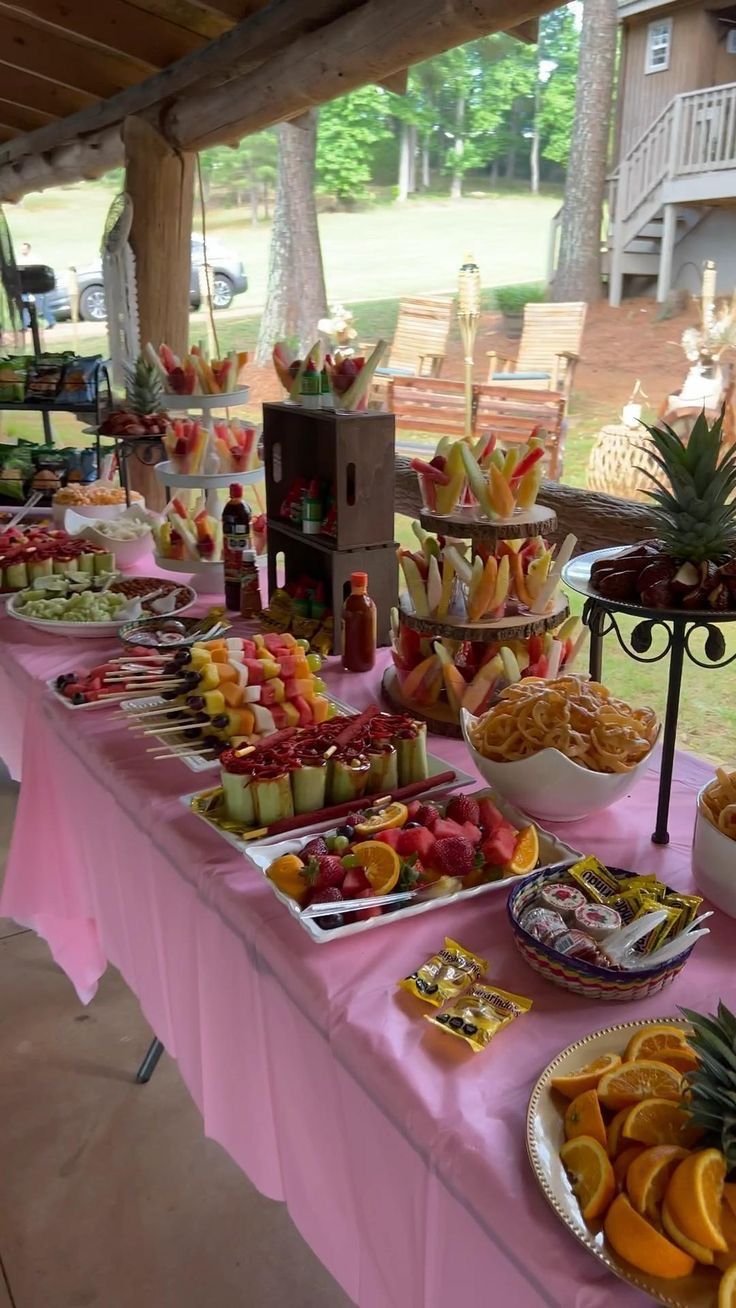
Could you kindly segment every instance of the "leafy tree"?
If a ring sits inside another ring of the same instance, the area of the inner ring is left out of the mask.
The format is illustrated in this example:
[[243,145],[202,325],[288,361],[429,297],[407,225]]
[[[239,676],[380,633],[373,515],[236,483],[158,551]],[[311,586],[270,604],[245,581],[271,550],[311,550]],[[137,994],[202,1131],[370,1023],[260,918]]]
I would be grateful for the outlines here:
[[544,86],[541,98],[539,119],[543,158],[567,167],[575,109],[576,82],[578,70],[580,37],[574,14],[569,6],[546,15],[541,24],[540,40],[541,66],[547,63],[553,65]]
[[276,183],[277,143],[276,129],[272,128],[265,131],[245,138],[234,147],[226,146],[213,147],[201,153],[201,162],[204,184],[208,191],[215,187],[224,192],[227,198],[241,204],[246,197],[250,199],[253,222],[258,221],[258,208],[260,200],[265,198],[266,217],[268,208],[267,197],[269,188]]
[[364,196],[372,177],[373,148],[392,134],[388,125],[389,97],[383,89],[373,86],[365,86],[323,106],[320,113],[317,146],[317,177],[321,189],[336,196],[342,203],[350,203]]

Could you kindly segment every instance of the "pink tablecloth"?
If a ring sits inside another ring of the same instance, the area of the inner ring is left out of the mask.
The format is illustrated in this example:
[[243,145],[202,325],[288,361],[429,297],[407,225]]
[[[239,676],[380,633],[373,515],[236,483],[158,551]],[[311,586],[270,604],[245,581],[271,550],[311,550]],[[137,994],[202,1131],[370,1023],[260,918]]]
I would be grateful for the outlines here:
[[[0,630],[2,675],[2,731],[16,757],[23,724],[23,782],[1,911],[38,930],[84,1000],[91,999],[108,960],[118,966],[173,1057],[202,1113],[206,1132],[219,1141],[265,1194],[285,1201],[300,1231],[348,1293],[363,1308],[435,1308],[463,1300],[531,1308],[634,1308],[644,1297],[613,1280],[559,1225],[536,1186],[525,1156],[524,1119],[530,1089],[552,1055],[577,1038],[617,1020],[674,1013],[678,1002],[708,1009],[729,986],[729,924],[720,915],[683,975],[663,996],[635,1005],[593,1005],[544,983],[525,967],[509,938],[503,893],[319,947],[292,921],[253,867],[186,810],[179,798],[203,783],[180,762],[157,763],[105,710],[73,714],[38,689],[38,680],[99,655],[87,646],[24,636],[5,619]],[[395,982],[436,948],[446,933],[488,956],[493,979],[534,999],[534,1009],[477,1057],[428,1031],[421,1006],[395,990]],[[594,820],[559,828],[573,845],[635,870],[653,870],[682,890],[691,890],[690,848],[695,792],[707,772],[695,759],[678,757],[668,849],[649,843],[657,781],[650,775],[630,797]],[[376,695],[378,671],[366,678],[329,674],[336,695],[360,707]],[[452,762],[465,763],[462,744],[435,739],[432,747]]]

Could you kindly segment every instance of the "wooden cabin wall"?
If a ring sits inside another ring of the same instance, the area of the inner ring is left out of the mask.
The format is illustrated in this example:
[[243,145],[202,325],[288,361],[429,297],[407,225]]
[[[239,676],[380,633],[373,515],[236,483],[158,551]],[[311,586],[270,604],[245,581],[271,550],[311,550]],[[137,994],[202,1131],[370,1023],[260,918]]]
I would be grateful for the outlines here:
[[621,79],[618,96],[619,116],[617,137],[620,157],[624,155],[647,130],[675,95],[714,84],[714,51],[718,39],[713,21],[700,2],[672,12],[673,26],[670,65],[668,70],[646,74],[645,70],[647,30],[654,15],[645,13],[640,19],[630,20],[624,26],[624,52],[621,64]]

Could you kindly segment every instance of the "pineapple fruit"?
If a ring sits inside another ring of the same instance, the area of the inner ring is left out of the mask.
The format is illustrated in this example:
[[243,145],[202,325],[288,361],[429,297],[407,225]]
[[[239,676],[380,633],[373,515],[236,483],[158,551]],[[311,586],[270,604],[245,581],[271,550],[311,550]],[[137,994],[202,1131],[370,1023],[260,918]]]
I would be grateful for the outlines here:
[[699,1067],[688,1074],[689,1088],[689,1107],[696,1124],[704,1128],[710,1138],[706,1143],[711,1143],[724,1154],[727,1166],[727,1175],[736,1169],[736,1016],[719,1000],[717,1014],[707,1017],[682,1007],[681,1011],[694,1030],[688,1037],[688,1043],[699,1057]]
[[723,411],[710,426],[703,411],[697,419],[686,445],[667,424],[647,426],[654,449],[648,451],[658,466],[658,475],[642,468],[651,481],[652,517],[658,538],[635,546],[614,557],[597,561],[591,570],[591,579],[602,596],[623,602],[640,603],[650,608],[724,611],[736,605],[736,448],[722,446]]
[[140,354],[134,365],[125,369],[126,389],[125,406],[108,414],[101,428],[101,433],[123,437],[163,435],[169,426],[165,408],[163,384],[160,369]]

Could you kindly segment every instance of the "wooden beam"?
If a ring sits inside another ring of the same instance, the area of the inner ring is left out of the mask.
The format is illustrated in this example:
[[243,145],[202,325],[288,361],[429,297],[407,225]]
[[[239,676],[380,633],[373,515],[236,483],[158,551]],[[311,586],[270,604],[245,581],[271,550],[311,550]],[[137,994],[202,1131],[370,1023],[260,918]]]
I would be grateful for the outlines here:
[[383,88],[395,94],[404,95],[408,89],[409,69],[404,69],[396,73],[385,78],[379,83]]
[[49,155],[38,154],[26,156],[15,163],[0,169],[0,201],[17,202],[30,192],[96,178],[124,163],[124,155],[120,129],[113,128],[89,141],[77,141],[63,145]]
[[232,27],[232,22],[224,17],[204,10],[191,0],[128,0],[132,8],[161,17],[209,40],[216,38]]
[[194,0],[195,4],[201,9],[208,12],[224,16],[232,23],[240,22],[245,18],[266,7],[268,0]]
[[3,61],[19,69],[39,75],[59,84],[89,92],[96,97],[109,97],[139,81],[149,70],[151,66],[56,35],[50,37],[48,30],[0,13],[0,49]]
[[539,37],[539,19],[535,18],[526,22],[516,25],[512,28],[508,29],[508,34],[528,44],[537,44]]
[[137,10],[123,0],[39,0],[1,0],[0,13],[13,13],[24,18],[34,18],[65,34],[80,37],[123,55],[133,57],[152,67],[161,68],[202,47],[202,38],[160,18]]
[[17,105],[36,109],[55,117],[63,118],[96,103],[95,97],[86,92],[66,87],[10,66],[0,61],[0,88],[4,97]]
[[525,22],[555,7],[555,0],[402,0],[369,0],[364,5],[322,29],[285,46],[263,66],[214,90],[196,90],[174,102],[164,119],[165,135],[175,143],[199,150],[215,144],[229,143],[370,82],[377,82],[421,60],[494,31]]
[[[305,28],[312,30],[333,19],[344,10],[346,4],[357,5],[363,0],[310,0],[307,20],[303,0],[272,0],[268,7],[224,34],[196,53],[185,57],[160,73],[57,124],[52,124],[27,137],[0,148],[0,166],[25,154],[46,152],[77,136],[87,136],[149,110],[198,81],[222,79],[223,69],[245,73],[280,49]],[[71,85],[78,84],[61,77],[59,69],[64,63],[50,58],[48,67],[57,64],[57,77],[50,71],[43,74]],[[17,62],[3,48],[0,39],[0,52],[7,63]]]
[[[53,120],[53,116],[34,108],[29,108],[25,106],[20,106],[13,102],[0,97],[0,119],[6,125],[14,128],[16,132],[23,132],[34,130],[48,122]],[[6,91],[0,79],[0,91]]]

